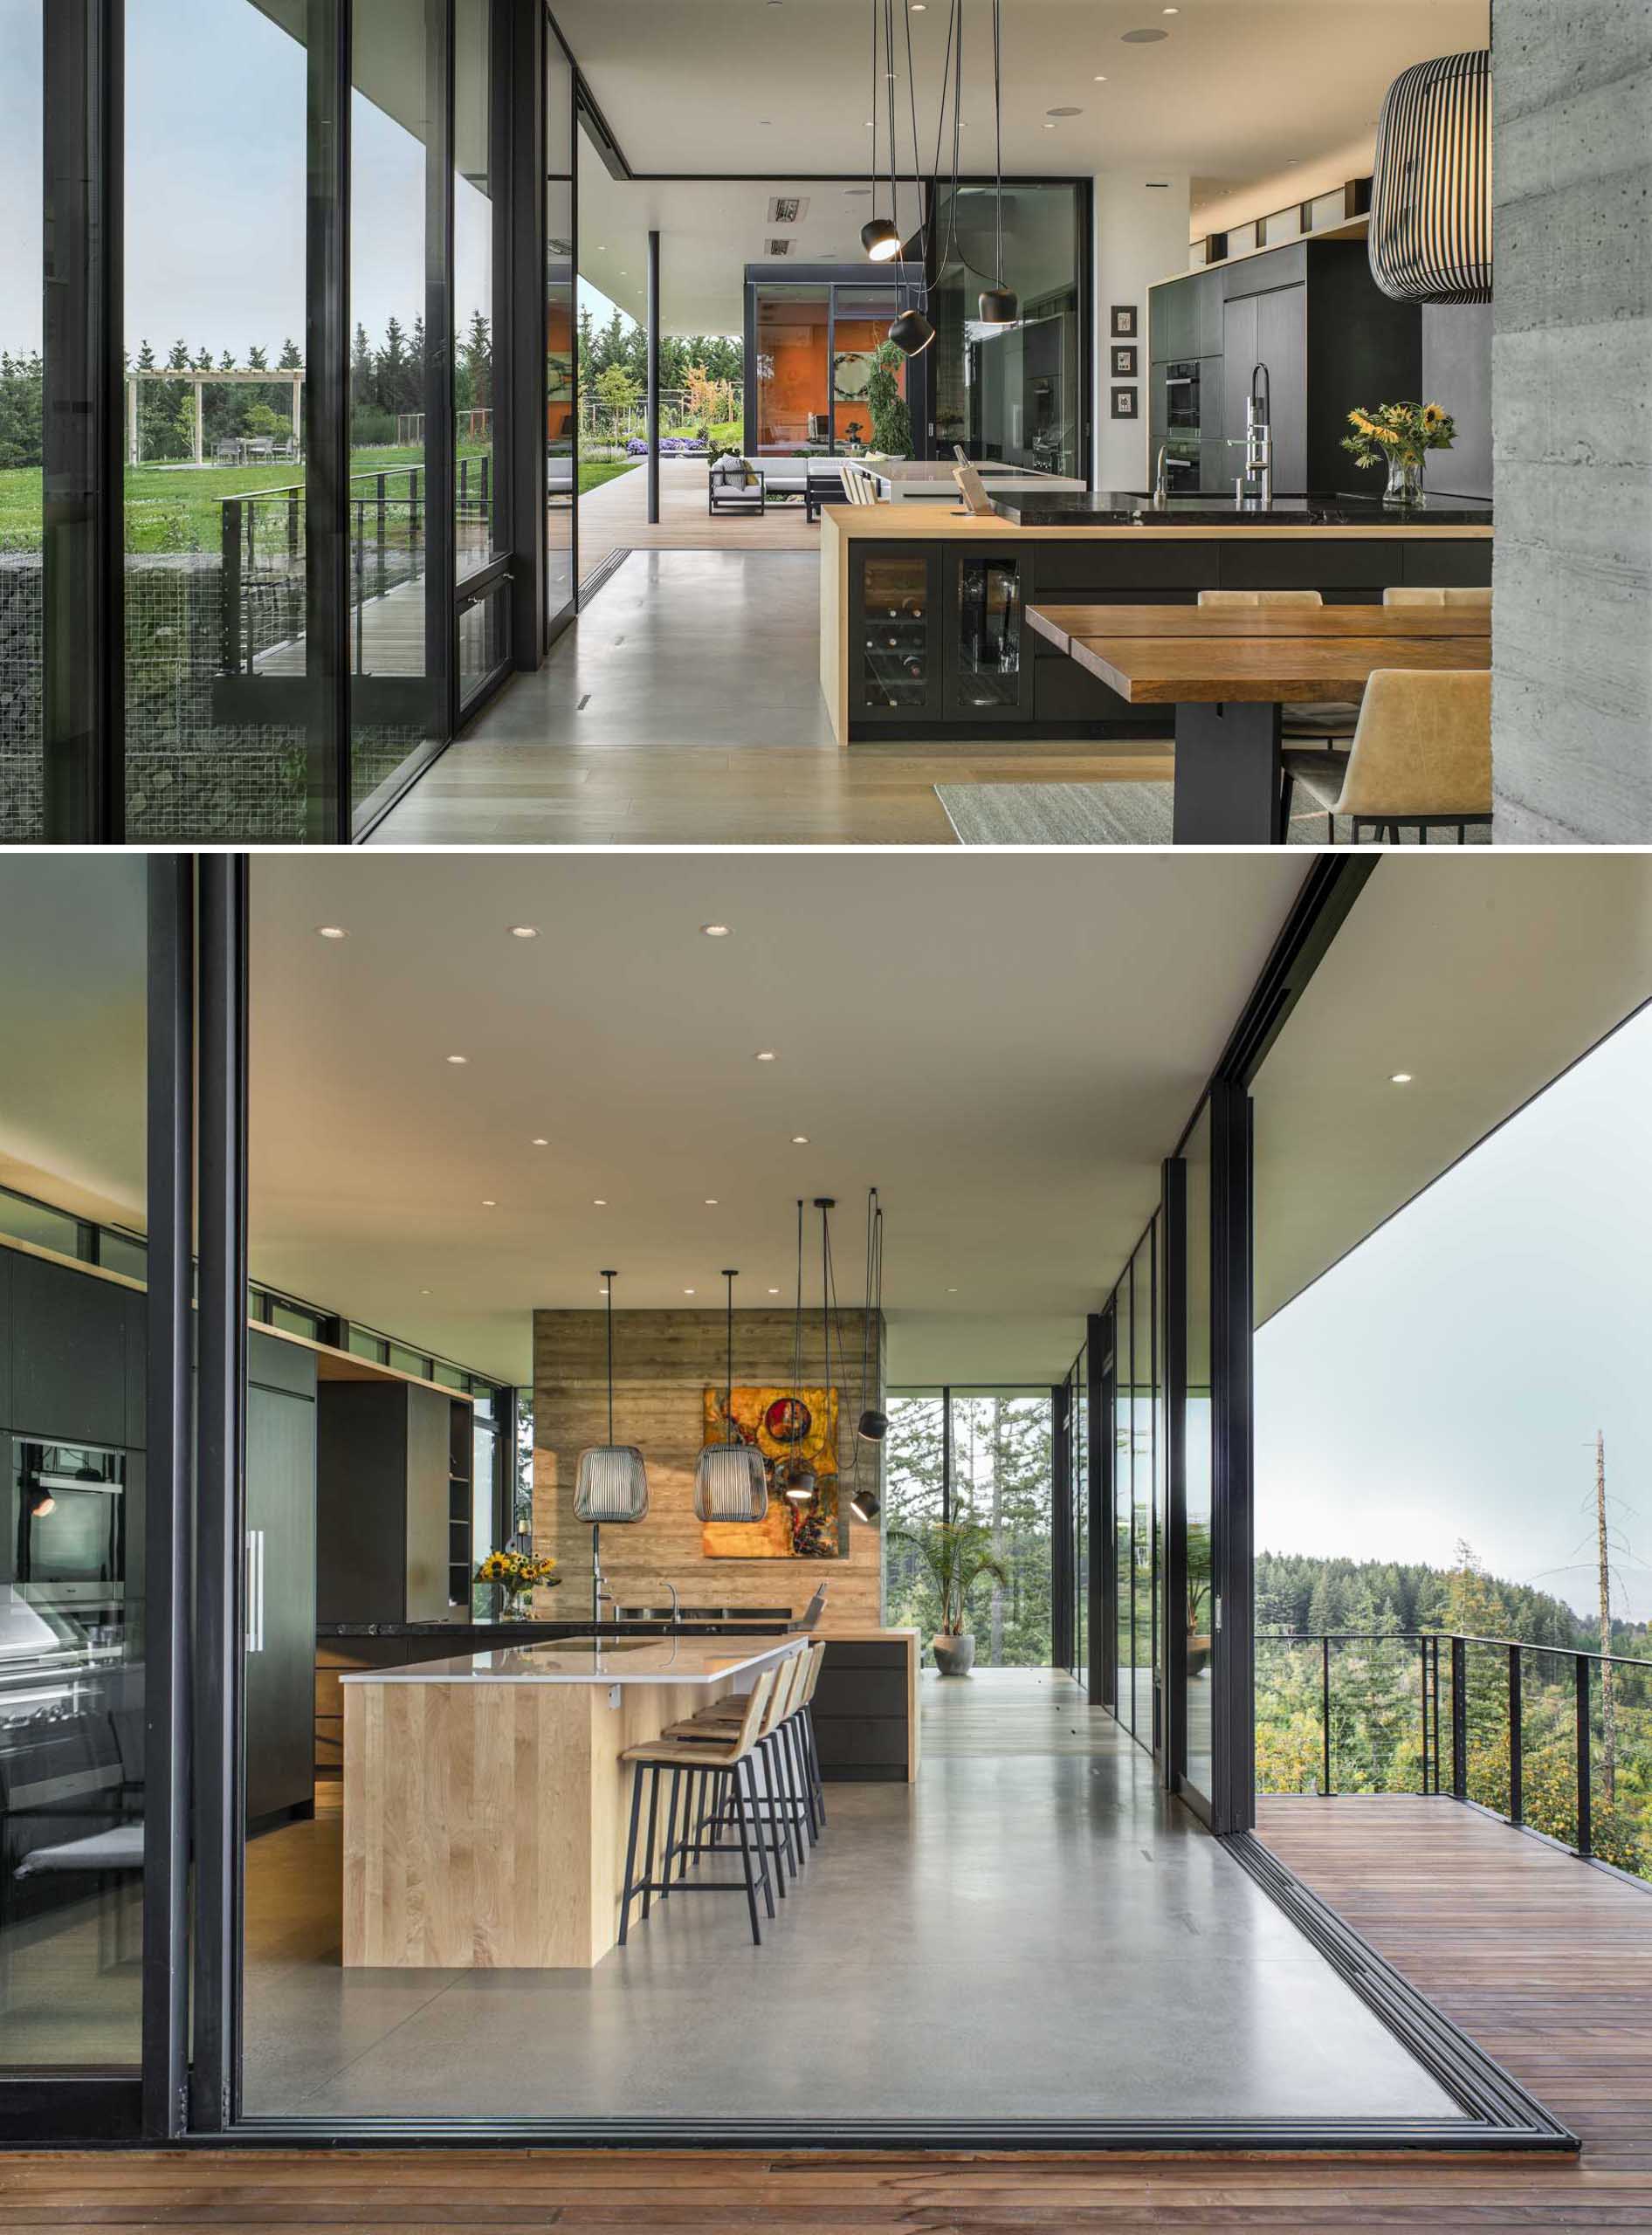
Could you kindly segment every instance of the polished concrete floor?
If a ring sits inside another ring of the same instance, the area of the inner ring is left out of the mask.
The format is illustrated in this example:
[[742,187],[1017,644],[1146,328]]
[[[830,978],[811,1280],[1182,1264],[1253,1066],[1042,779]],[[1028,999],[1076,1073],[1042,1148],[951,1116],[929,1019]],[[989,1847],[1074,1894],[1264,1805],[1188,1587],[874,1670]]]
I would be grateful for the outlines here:
[[985,1671],[967,1683],[924,1678],[925,1764],[917,1785],[832,1785],[829,1828],[761,1949],[752,1947],[740,1901],[672,1901],[591,1972],[344,1971],[339,1964],[337,1816],[260,1839],[249,1853],[244,2102],[251,2114],[560,2116],[630,2114],[1194,2117],[1453,2115],[1453,2106],[1219,1845],[1156,1791],[1151,1763],[1064,1675]]
[[713,548],[633,551],[535,673],[519,675],[375,829],[380,845],[596,844],[953,844],[956,838],[933,789],[935,782],[1029,782],[1168,777],[1169,744],[876,746],[843,753],[832,739],[818,681],[818,559],[812,550]]

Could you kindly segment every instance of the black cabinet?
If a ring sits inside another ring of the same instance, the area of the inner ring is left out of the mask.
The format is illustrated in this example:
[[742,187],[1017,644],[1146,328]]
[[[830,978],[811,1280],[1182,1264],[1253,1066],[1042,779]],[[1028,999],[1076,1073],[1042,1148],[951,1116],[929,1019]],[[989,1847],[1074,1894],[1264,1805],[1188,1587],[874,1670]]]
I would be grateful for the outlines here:
[[920,719],[940,714],[942,703],[938,610],[940,563],[935,547],[917,544],[851,550],[849,648],[850,720],[883,724]]
[[942,701],[946,713],[969,721],[1026,720],[1032,711],[1032,657],[1025,609],[1029,591],[1029,568],[1023,554],[974,547],[946,552],[946,595],[943,609],[946,631]]
[[119,1448],[128,1444],[128,1378],[135,1379],[141,1407],[143,1361],[141,1344],[129,1358],[133,1326],[141,1331],[141,1298],[117,1283],[19,1253],[8,1253],[10,1270],[10,1428],[19,1434]]
[[[1273,483],[1281,492],[1305,492],[1309,488],[1306,344],[1307,325],[1307,290],[1298,285],[1266,292],[1256,297],[1257,357],[1268,368],[1273,444]],[[1236,471],[1242,459],[1242,451],[1231,450]],[[1229,431],[1242,437],[1244,430],[1242,415],[1238,427]]]
[[245,1428],[245,1647],[244,1651],[245,1813],[251,1825],[302,1811],[313,1803],[313,1661],[316,1614],[317,1383],[315,1354],[303,1347],[250,1330]]
[[408,1383],[326,1380],[318,1389],[317,1619],[321,1624],[467,1620],[470,1593],[455,1604],[450,1581],[452,1567],[450,1523],[451,1403],[444,1393]]

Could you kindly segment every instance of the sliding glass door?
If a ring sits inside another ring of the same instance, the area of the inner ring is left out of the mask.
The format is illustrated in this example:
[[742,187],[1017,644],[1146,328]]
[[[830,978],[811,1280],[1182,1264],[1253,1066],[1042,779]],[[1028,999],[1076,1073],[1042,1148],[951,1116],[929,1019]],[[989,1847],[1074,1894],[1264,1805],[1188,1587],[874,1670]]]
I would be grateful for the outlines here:
[[893,368],[898,402],[905,414],[873,422],[875,357],[901,307],[917,299],[920,282],[915,267],[903,266],[878,285],[840,276],[834,266],[779,278],[765,268],[747,267],[746,313],[747,448],[750,456],[775,457],[883,450],[890,454],[925,455],[926,354],[900,361]]
[[545,366],[545,629],[547,641],[571,621],[577,604],[578,368],[575,244],[575,83],[574,67],[553,25],[547,24],[545,55],[546,206],[544,333]]

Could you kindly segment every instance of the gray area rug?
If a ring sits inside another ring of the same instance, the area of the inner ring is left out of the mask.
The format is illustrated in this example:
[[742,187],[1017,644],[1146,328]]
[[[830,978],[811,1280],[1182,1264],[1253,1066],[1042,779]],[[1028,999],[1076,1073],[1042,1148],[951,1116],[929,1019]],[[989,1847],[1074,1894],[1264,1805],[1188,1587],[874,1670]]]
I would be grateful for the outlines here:
[[[1172,785],[1168,781],[1102,781],[1061,784],[938,784],[933,788],[962,846],[1168,846],[1172,841]],[[1287,842],[1294,846],[1323,848],[1327,842],[1325,816],[1318,811],[1292,816]],[[1428,833],[1431,842],[1456,843],[1454,830]],[[1470,829],[1469,842],[1489,843],[1489,830]],[[1349,842],[1350,826],[1339,820],[1337,830],[1338,843]]]

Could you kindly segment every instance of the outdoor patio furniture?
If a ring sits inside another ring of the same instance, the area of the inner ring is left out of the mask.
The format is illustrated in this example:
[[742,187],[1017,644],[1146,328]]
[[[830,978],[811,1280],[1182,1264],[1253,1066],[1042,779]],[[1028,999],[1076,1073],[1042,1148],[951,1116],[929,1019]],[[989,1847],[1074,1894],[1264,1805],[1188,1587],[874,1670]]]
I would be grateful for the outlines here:
[[712,464],[708,478],[708,513],[714,515],[720,512],[762,513],[767,507],[766,475],[741,457],[725,457]]

